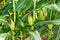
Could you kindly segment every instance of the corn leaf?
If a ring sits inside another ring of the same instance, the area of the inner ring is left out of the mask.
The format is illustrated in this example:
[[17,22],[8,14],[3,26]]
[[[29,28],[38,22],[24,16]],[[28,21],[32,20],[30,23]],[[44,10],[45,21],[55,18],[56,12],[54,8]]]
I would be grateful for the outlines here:
[[41,38],[38,31],[34,31],[36,32],[28,32],[31,34],[32,40],[41,40]]
[[0,16],[0,23],[8,23],[6,17],[4,16]]

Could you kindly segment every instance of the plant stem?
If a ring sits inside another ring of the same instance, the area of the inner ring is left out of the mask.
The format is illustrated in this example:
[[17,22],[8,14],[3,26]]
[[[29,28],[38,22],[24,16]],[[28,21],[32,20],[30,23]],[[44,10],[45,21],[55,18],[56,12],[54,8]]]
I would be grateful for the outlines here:
[[33,17],[34,22],[35,21],[36,15],[35,11],[36,7],[36,0],[34,0],[34,6]]
[[[14,18],[14,23],[16,23],[16,10],[15,7],[16,9],[15,4],[15,0],[13,0],[13,6]],[[12,29],[12,40],[14,40],[14,31]]]
[[56,12],[55,17],[56,20],[57,18],[57,16],[58,12]]
[[[33,17],[33,23],[35,21],[36,15],[35,8],[36,10],[36,0],[34,0],[34,6]],[[31,26],[32,31],[34,28],[34,26]]]
[[8,40],[8,36],[7,35],[6,40]]
[[34,28],[34,26],[31,26],[31,30],[35,29]]
[[12,40],[14,40],[14,31],[12,29]]
[[31,36],[30,39],[31,40],[32,40]]
[[52,15],[52,11],[51,9],[50,17],[50,21],[51,21]]
[[49,29],[50,36],[49,34],[48,40],[49,40],[53,37],[53,33],[52,28],[50,31]]
[[[50,36],[49,34],[48,40],[50,40],[50,39],[52,36],[52,29],[49,30]],[[52,15],[52,11],[51,9],[50,17],[50,21],[51,21]]]
[[22,40],[22,31],[20,31],[20,35],[21,39]]
[[5,0],[3,0],[4,4],[5,7]]
[[57,0],[54,0],[54,4],[55,2]]
[[15,0],[13,0],[13,6],[14,18],[14,23],[16,23],[16,10],[15,7],[16,9],[15,4]]
[[[59,28],[57,34],[56,40],[60,40],[59,38],[60,38],[59,34],[60,35],[60,27]],[[60,26],[60,25],[59,25]]]
[[36,0],[34,0],[34,11],[36,7]]

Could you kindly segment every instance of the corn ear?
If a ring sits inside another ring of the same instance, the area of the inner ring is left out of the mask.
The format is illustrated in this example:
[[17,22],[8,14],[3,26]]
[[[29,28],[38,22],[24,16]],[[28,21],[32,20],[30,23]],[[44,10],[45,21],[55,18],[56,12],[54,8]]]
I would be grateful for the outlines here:
[[12,19],[11,22],[9,25],[11,30],[14,30],[15,29],[15,25]]
[[53,24],[48,24],[48,28],[51,29],[53,28]]
[[46,15],[47,17],[47,9],[46,7],[43,11],[45,17]]
[[45,20],[45,16],[44,16],[42,11],[40,9],[39,14],[39,19],[41,20]]
[[28,13],[28,21],[29,25],[33,26],[31,25],[33,25],[33,21],[32,17],[30,13]]

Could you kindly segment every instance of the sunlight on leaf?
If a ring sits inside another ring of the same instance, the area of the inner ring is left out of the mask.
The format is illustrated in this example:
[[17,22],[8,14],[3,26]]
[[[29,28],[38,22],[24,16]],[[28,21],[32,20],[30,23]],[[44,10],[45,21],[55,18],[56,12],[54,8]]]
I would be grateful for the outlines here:
[[41,40],[41,38],[38,32],[39,31],[34,31],[36,32],[28,32],[31,34],[32,40]]

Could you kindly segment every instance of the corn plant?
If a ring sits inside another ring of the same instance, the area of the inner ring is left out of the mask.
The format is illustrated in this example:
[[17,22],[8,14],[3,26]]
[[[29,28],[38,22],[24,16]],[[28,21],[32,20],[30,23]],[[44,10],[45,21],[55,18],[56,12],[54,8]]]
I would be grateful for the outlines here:
[[60,24],[60,0],[0,0],[0,40],[60,40],[60,26],[59,28]]

